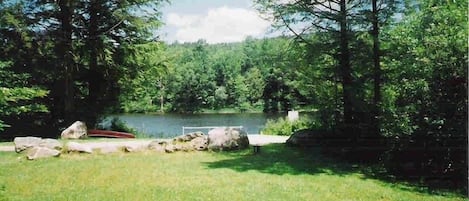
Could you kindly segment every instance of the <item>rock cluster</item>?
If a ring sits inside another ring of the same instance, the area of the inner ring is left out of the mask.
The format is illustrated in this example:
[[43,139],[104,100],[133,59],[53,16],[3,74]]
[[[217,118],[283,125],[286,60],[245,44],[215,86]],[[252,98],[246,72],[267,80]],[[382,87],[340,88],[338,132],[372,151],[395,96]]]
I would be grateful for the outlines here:
[[154,151],[161,152],[172,153],[176,151],[202,151],[207,150],[208,142],[208,136],[200,132],[194,132],[196,133],[191,133],[179,136],[169,140],[156,140],[151,142],[148,146],[149,149]]
[[[86,144],[75,142],[69,142],[65,141],[63,144],[59,141],[55,139],[43,139],[36,137],[18,137],[14,138],[15,150],[19,153],[27,150],[27,158],[32,160],[49,157],[56,157],[63,153],[90,153],[97,152],[103,154],[119,152],[134,152],[147,150],[164,153],[171,153],[179,151],[204,151],[208,150],[217,151],[240,149],[249,147],[249,141],[246,132],[239,129],[231,128],[226,128],[219,128],[211,130],[207,135],[201,132],[197,132],[181,135],[171,139],[155,140],[150,142],[138,141],[108,142],[110,143],[95,143],[91,142]],[[78,134],[83,132],[76,131],[63,132],[61,137],[68,136],[73,136],[79,138],[84,135]],[[64,135],[64,133],[74,133],[71,135]]]
[[215,151],[234,150],[247,148],[249,145],[249,140],[246,132],[237,128],[224,127],[220,128],[216,128],[208,132],[208,135],[206,135],[201,132],[190,133],[176,137],[171,140],[157,140],[153,141],[148,145],[149,149],[154,151],[161,152],[171,153],[177,151],[202,151],[206,150]]

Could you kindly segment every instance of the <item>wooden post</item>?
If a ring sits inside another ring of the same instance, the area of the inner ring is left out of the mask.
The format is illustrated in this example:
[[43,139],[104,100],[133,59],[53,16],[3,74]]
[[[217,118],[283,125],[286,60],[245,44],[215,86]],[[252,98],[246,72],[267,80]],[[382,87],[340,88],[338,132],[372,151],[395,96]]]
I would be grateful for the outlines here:
[[253,145],[251,146],[253,146],[254,154],[258,154],[260,152],[260,148],[261,146],[257,144]]

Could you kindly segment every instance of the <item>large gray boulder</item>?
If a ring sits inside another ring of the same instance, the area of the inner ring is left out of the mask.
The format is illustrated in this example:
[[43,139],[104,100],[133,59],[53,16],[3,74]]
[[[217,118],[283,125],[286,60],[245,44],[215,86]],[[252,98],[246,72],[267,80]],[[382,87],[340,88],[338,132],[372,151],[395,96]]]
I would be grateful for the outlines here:
[[75,139],[86,138],[87,136],[87,127],[85,123],[80,121],[77,121],[75,122],[61,133],[61,138],[64,139]]
[[243,149],[249,147],[249,140],[246,132],[240,129],[236,128],[224,127],[220,127],[222,128],[217,128],[213,129],[208,132],[208,150],[222,151],[223,150],[230,150]]
[[15,139],[14,137],[15,150],[18,154],[19,153],[27,149],[41,145],[42,139],[38,137],[16,137]]
[[66,147],[67,152],[71,152],[86,153],[93,153],[92,149],[89,146],[75,142],[68,142],[65,147]]
[[27,155],[27,159],[32,160],[43,158],[56,157],[60,155],[60,151],[53,149],[52,149],[45,147],[35,146],[37,147],[34,147],[29,150],[28,151]]

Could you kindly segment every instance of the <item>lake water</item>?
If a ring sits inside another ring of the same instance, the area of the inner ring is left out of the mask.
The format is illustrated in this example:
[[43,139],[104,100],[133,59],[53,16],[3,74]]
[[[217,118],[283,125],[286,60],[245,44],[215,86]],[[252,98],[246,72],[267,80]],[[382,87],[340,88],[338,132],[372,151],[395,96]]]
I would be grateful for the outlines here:
[[[275,114],[253,113],[241,113],[239,114],[130,114],[114,115],[111,117],[117,117],[123,121],[129,126],[134,128],[139,131],[157,138],[170,138],[182,134],[183,130],[182,129],[183,126],[187,127],[226,126],[243,126],[244,130],[246,130],[248,134],[258,134],[264,126],[268,119],[275,119],[286,116],[286,114]],[[185,130],[185,133],[198,131],[199,130],[207,134],[208,129],[199,129],[197,130]]]

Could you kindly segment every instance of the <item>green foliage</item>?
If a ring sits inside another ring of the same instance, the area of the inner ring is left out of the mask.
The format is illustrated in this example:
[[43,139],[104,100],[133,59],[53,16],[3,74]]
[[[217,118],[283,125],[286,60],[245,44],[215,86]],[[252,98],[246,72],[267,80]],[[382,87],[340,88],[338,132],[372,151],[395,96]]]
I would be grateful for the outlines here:
[[148,137],[147,135],[141,132],[140,132],[134,128],[130,127],[123,121],[117,117],[115,117],[111,119],[109,128],[102,128],[104,129],[108,129],[114,131],[131,133],[135,135],[138,138],[144,138]]
[[264,128],[261,132],[262,134],[275,135],[279,135],[288,136],[292,134],[297,131],[305,129],[320,128],[321,126],[319,123],[309,118],[303,117],[299,119],[294,121],[291,121],[286,118],[280,118],[276,120],[268,120]]
[[[160,108],[163,102],[163,105],[166,98],[166,86],[168,83],[168,76],[172,70],[170,59],[165,52],[167,47],[162,43],[152,42],[147,44],[132,45],[127,47],[127,51],[132,52],[125,59],[125,64],[129,71],[120,79],[119,83],[122,91],[119,97],[120,101],[120,110],[127,113],[138,113],[164,111],[164,108]],[[130,71],[136,71],[135,73]]]
[[[383,134],[387,136],[395,137],[389,155],[389,164],[388,168],[395,172],[403,172],[402,167],[395,164],[410,163],[420,164],[421,172],[430,172],[450,178],[460,183],[465,181],[461,179],[457,179],[455,173],[466,174],[467,160],[466,154],[467,146],[460,143],[467,141],[467,58],[468,41],[467,14],[466,3],[462,1],[457,1],[449,3],[440,3],[436,2],[423,2],[420,12],[416,12],[408,16],[404,21],[389,32],[389,48],[393,50],[387,59],[386,66],[388,81],[385,86]],[[431,146],[432,151],[414,153],[414,149],[419,148],[427,151]]]
[[[44,90],[37,87],[27,87],[23,86],[27,83],[26,78],[29,76],[26,74],[17,74],[12,71],[8,69],[11,64],[7,62],[0,61],[0,82],[0,118],[12,115],[17,115],[26,113],[43,112],[49,112],[46,106],[42,104],[33,102],[35,99],[40,98],[47,96],[48,92],[47,90]],[[6,127],[11,127],[0,120],[0,132]]]
[[[65,0],[63,1],[11,1],[0,3],[0,47],[0,57],[11,62],[11,70],[18,76],[29,75],[19,84],[13,84],[19,87],[28,87],[37,86],[50,92],[47,96],[34,102],[40,105],[46,105],[50,112],[49,116],[30,115],[28,119],[33,119],[41,125],[47,125],[49,133],[56,133],[57,129],[66,126],[77,120],[86,121],[88,125],[94,125],[100,116],[117,108],[119,92],[130,90],[126,85],[132,83],[131,87],[142,83],[132,82],[137,71],[141,70],[143,65],[159,68],[165,65],[159,63],[161,57],[157,57],[160,51],[149,51],[153,55],[145,54],[137,55],[134,63],[128,62],[134,50],[140,48],[140,53],[153,49],[152,43],[145,48],[138,45],[153,42],[155,29],[161,26],[159,7],[164,0],[158,1],[141,0],[137,1],[120,0],[102,1]],[[145,99],[153,99],[160,94],[152,91]],[[16,80],[13,75],[5,80]],[[156,73],[145,68],[146,73]],[[20,93],[17,91],[9,91],[4,93]],[[34,105],[35,110],[42,109]],[[19,121],[13,117],[11,121]],[[129,102],[134,101],[130,96]]]
[[[334,3],[326,1],[291,1],[282,3],[270,0],[258,0],[256,5],[260,11],[272,17],[277,26],[288,29],[293,32],[300,43],[294,50],[297,56],[295,78],[290,82],[285,82],[287,87],[298,86],[298,93],[306,96],[305,101],[318,107],[322,128],[335,130],[334,134],[352,144],[354,150],[369,146],[384,147],[383,159],[387,159],[384,165],[398,175],[409,176],[413,174],[403,169],[401,164],[411,164],[420,174],[419,179],[425,180],[436,175],[454,181],[453,185],[461,187],[465,176],[457,178],[457,174],[466,175],[467,157],[465,158],[467,147],[463,142],[467,142],[467,54],[468,34],[466,1],[342,1]],[[278,81],[284,71],[277,73],[275,67],[266,78],[267,84],[264,102],[267,108],[281,108],[280,101],[270,89],[282,88]],[[372,3],[387,7],[372,10]],[[366,161],[366,155],[362,154],[359,158]]]
[[[121,108],[126,112],[151,112],[158,107],[166,111],[187,112],[199,112],[205,110],[219,110],[225,108],[235,108],[239,111],[261,110],[265,107],[264,100],[267,95],[276,94],[272,102],[282,105],[268,110],[274,112],[286,110],[295,106],[299,102],[307,103],[297,100],[306,97],[296,92],[298,88],[304,91],[308,90],[299,83],[294,89],[288,86],[293,85],[294,73],[289,67],[297,60],[295,51],[287,51],[291,42],[290,38],[279,37],[272,39],[249,39],[240,43],[208,45],[202,40],[195,43],[176,44],[170,45],[161,52],[147,49],[134,49],[139,58],[129,57],[131,63],[142,63],[142,65],[133,65],[143,69],[136,72],[136,79],[125,80],[121,83],[123,88],[127,88],[121,96]],[[152,65],[141,61],[150,60],[145,58],[152,58],[156,61],[164,61],[164,65],[156,68],[165,69],[163,73],[146,73],[145,69]],[[271,68],[278,74],[272,76],[281,75],[282,79],[275,82],[266,82]],[[264,93],[266,88],[270,89],[269,93]],[[136,84],[125,87],[130,82]],[[165,90],[162,90],[161,79]],[[150,46],[150,43],[142,46]],[[281,84],[282,88],[276,87]]]

